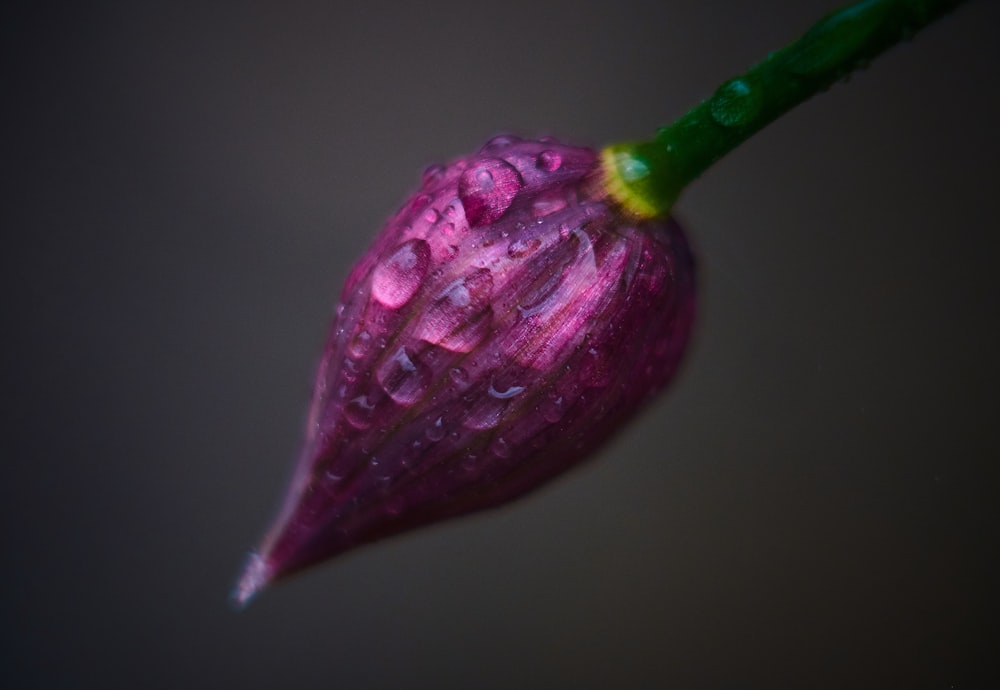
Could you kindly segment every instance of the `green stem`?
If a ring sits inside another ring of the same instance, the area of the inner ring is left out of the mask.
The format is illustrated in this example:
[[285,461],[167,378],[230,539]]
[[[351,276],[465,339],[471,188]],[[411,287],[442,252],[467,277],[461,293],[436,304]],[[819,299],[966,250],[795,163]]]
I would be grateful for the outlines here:
[[831,13],[808,30],[801,38],[771,55],[744,74],[725,82],[713,95],[648,141],[608,145],[601,154],[607,192],[630,212],[644,218],[667,215],[684,188],[720,158],[778,117],[866,64],[876,56],[958,6],[964,0],[865,0]]

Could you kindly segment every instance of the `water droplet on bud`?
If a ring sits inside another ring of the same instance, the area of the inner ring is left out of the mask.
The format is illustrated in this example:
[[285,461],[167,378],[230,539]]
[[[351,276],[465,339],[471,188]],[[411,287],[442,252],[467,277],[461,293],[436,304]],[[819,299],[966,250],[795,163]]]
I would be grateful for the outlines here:
[[353,357],[360,358],[364,356],[369,350],[372,344],[372,339],[370,334],[366,331],[362,330],[353,338],[349,346],[349,352]]
[[383,361],[377,370],[376,375],[379,382],[385,392],[396,402],[402,405],[411,405],[420,399],[429,385],[431,377],[431,372],[429,368],[409,353],[404,347],[400,347],[395,353]]
[[508,134],[501,134],[493,137],[481,148],[481,152],[492,152],[498,150],[507,148],[514,144],[521,142],[523,140],[516,136]]
[[359,396],[348,403],[344,410],[345,417],[350,424],[357,429],[362,430],[368,429],[371,425],[375,406],[366,396]]
[[735,127],[745,125],[756,116],[762,104],[762,97],[759,89],[754,89],[746,79],[738,78],[729,81],[720,87],[711,99],[710,108],[713,119],[720,125],[726,127]]
[[484,338],[491,322],[491,313],[489,305],[493,289],[493,278],[489,269],[479,268],[447,285],[426,309],[414,331],[416,337],[455,352],[468,352]]
[[459,183],[458,193],[471,227],[490,223],[501,217],[507,210],[524,183],[518,171],[507,162],[499,159],[486,159],[462,173]]
[[562,157],[558,152],[551,150],[546,150],[539,154],[536,164],[538,168],[548,172],[553,172],[559,169],[562,163]]
[[390,257],[377,265],[374,271],[372,281],[372,294],[377,301],[390,308],[399,308],[411,299],[420,286],[430,263],[430,248],[426,240],[414,239],[401,244]]
[[541,222],[542,218],[553,214],[566,208],[568,203],[565,198],[561,196],[550,196],[537,199],[532,205],[532,215],[536,218],[536,222]]
[[467,371],[460,367],[455,367],[450,370],[449,375],[451,380],[459,389],[463,389],[468,385],[469,379],[469,375]]
[[431,185],[439,181],[442,177],[445,171],[445,166],[438,164],[432,164],[426,168],[423,174],[422,181],[425,186]]
[[497,437],[493,442],[490,447],[491,452],[498,457],[506,459],[511,456],[511,447],[503,437]]
[[446,434],[443,424],[443,418],[439,416],[434,423],[427,428],[425,433],[428,439],[433,442],[437,442],[443,439]]
[[541,240],[537,238],[529,238],[516,240],[510,243],[507,250],[508,256],[512,259],[519,259],[524,257],[538,249],[541,244]]

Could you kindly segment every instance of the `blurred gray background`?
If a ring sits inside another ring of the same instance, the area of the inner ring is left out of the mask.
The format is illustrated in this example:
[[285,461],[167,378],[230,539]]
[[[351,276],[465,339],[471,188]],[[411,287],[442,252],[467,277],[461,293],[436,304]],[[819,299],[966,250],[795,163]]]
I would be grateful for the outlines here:
[[279,502],[297,449],[312,375],[341,280],[381,223],[416,185],[423,166],[471,151],[499,130],[596,145],[649,135],[732,76],[795,36],[831,7],[828,0],[546,2],[516,0],[503,3],[5,3],[0,22],[3,96],[2,194],[3,383],[0,684],[13,688],[454,688],[986,687],[997,678],[1000,484],[997,190],[1000,3],[976,1],[761,133],[694,185],[678,207],[700,256],[703,288],[698,332],[681,375],[666,395],[591,463],[518,504],[360,550],[269,591],[242,614],[227,607],[229,587]]

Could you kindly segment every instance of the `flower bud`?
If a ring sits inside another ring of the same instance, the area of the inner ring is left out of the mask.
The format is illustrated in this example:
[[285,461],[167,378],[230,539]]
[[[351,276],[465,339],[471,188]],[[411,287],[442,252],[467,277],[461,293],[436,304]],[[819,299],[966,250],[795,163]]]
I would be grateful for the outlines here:
[[504,136],[493,139],[478,154],[426,170],[420,189],[386,224],[371,248],[349,274],[318,372],[302,454],[283,509],[258,554],[253,555],[234,596],[242,604],[267,583],[349,549],[411,528],[505,503],[551,479],[590,455],[672,378],[688,339],[695,308],[693,261],[681,229],[673,220],[634,222],[608,201],[602,190],[597,153],[589,149]]

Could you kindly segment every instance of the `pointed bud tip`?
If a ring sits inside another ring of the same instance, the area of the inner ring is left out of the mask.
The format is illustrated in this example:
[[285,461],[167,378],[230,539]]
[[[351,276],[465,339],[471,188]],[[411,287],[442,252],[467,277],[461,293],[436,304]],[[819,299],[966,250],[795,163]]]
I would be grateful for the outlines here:
[[265,561],[258,553],[251,553],[248,558],[242,574],[230,595],[230,603],[236,611],[243,611],[254,597],[266,587],[270,580],[270,575]]

